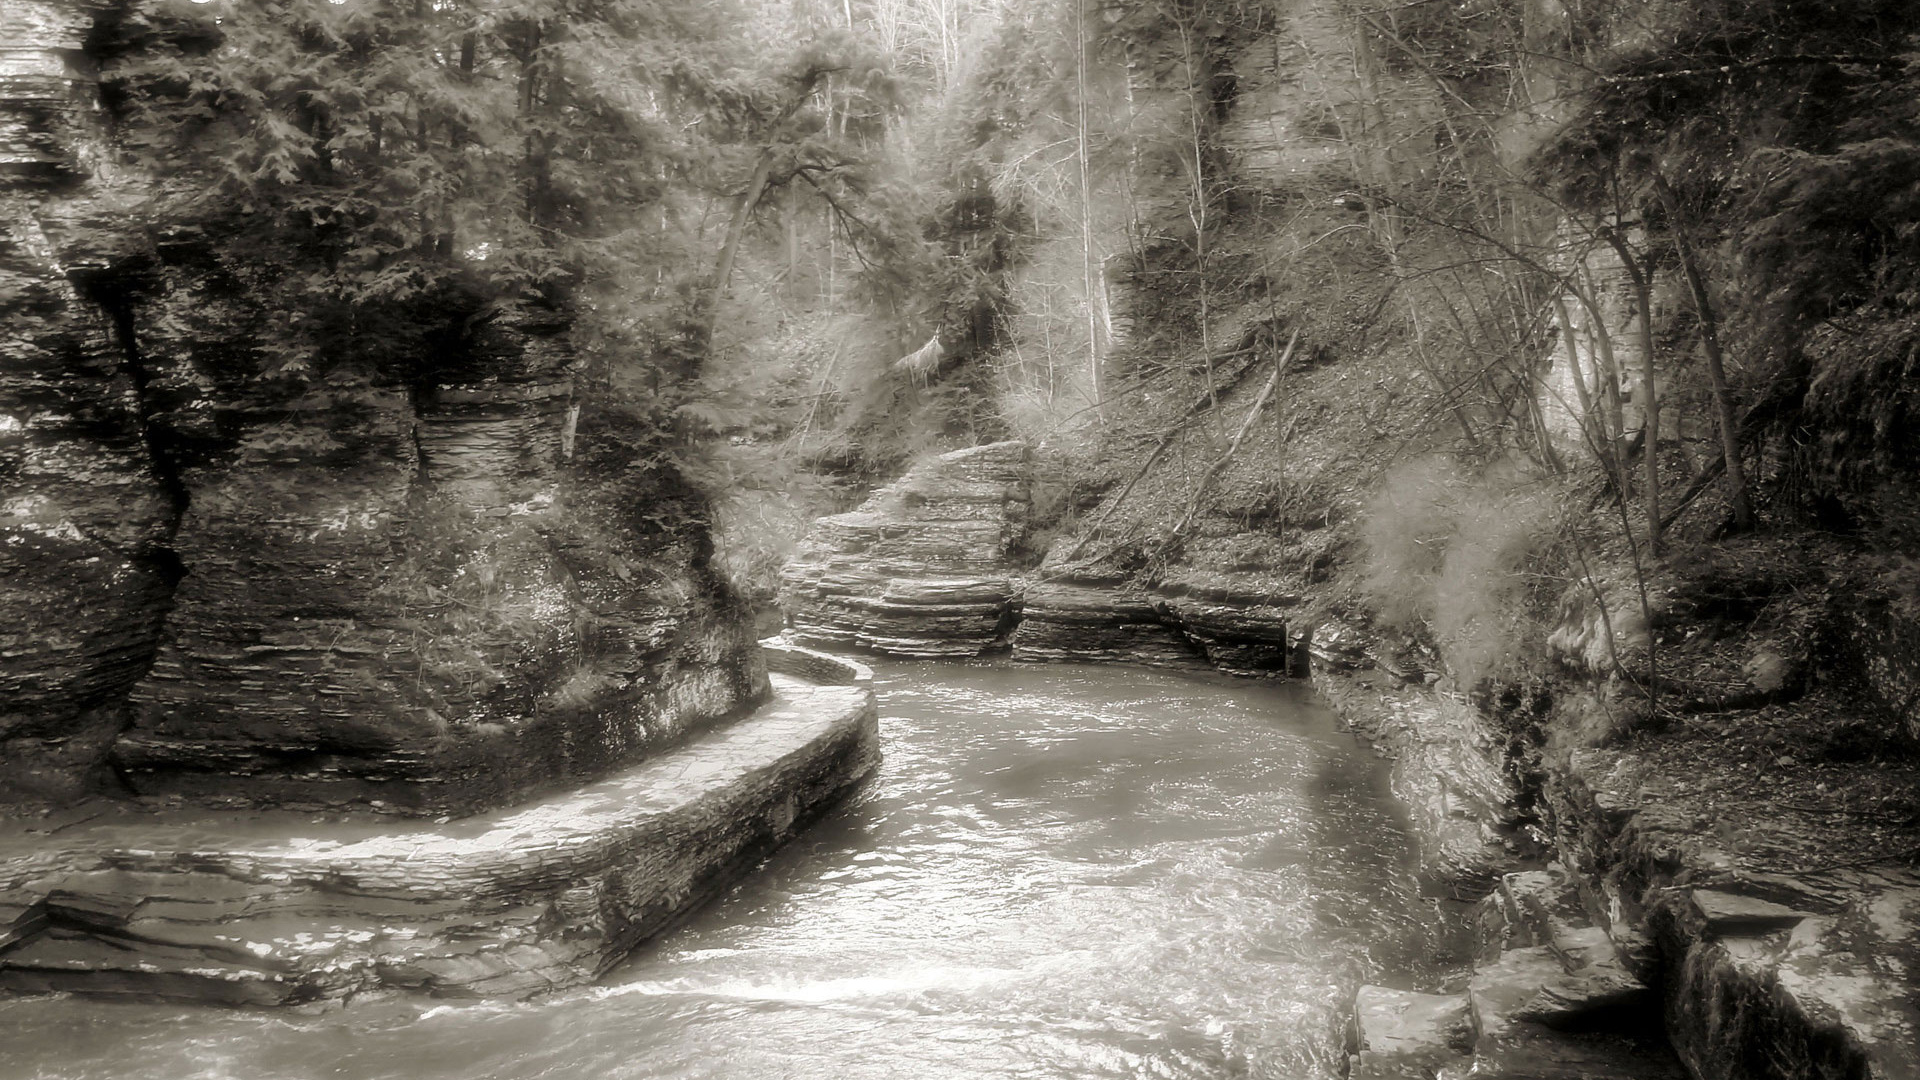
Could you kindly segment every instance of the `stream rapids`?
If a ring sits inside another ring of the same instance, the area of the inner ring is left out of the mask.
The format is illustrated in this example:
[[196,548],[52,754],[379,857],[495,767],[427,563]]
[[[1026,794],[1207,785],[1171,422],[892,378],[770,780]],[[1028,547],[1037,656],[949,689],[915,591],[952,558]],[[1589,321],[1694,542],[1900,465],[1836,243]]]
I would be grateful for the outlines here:
[[877,669],[885,760],[875,776],[756,873],[591,987],[524,1003],[381,1000],[308,1016],[54,997],[0,1001],[0,1078],[467,1080],[998,1078],[1309,1078],[1341,1075],[1348,1002],[1360,982],[1414,986],[1458,947],[1417,880],[1412,836],[1387,787],[1386,769],[1302,685],[1120,667],[879,662]]

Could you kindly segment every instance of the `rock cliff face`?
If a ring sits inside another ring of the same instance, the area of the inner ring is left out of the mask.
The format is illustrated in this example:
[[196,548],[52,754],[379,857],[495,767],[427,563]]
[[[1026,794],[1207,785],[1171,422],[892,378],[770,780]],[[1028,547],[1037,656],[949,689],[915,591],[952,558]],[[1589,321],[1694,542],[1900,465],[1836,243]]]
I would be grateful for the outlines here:
[[0,583],[7,615],[0,639],[0,793],[57,800],[73,797],[97,781],[106,752],[124,725],[125,697],[151,659],[179,567],[166,546],[181,504],[151,455],[140,402],[140,382],[122,328],[90,293],[127,253],[129,241],[108,224],[125,205],[127,184],[94,175],[102,144],[93,75],[80,49],[93,21],[82,5],[11,2],[0,6],[0,295],[0,442],[5,454],[0,480]]
[[857,510],[817,520],[782,573],[783,602],[797,636],[808,642],[870,649],[903,656],[966,657],[1003,645],[1013,622],[1017,589],[1010,553],[1025,531],[1029,497],[1026,446],[1005,441],[944,454],[877,492]]
[[222,803],[364,804],[411,813],[465,812],[606,771],[764,696],[767,682],[745,618],[710,567],[701,500],[669,471],[636,467],[606,418],[575,394],[569,312],[528,302],[501,313],[413,381],[347,367],[305,378],[280,372],[258,329],[287,313],[264,310],[243,285],[202,260],[190,237],[151,237],[129,225],[152,183],[119,165],[87,46],[105,6],[50,0],[0,0],[0,444],[0,600],[10,613],[0,654],[0,799],[60,801],[108,787]]

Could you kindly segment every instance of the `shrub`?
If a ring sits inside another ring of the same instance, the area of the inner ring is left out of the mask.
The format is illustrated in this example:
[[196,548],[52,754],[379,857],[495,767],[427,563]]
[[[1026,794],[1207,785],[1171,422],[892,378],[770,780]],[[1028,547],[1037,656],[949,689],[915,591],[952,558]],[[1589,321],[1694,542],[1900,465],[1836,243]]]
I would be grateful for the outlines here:
[[1516,677],[1533,651],[1530,643],[1544,633],[1537,616],[1540,583],[1548,580],[1559,510],[1555,496],[1525,464],[1499,463],[1469,481],[1451,459],[1430,456],[1390,471],[1370,502],[1361,525],[1366,552],[1361,589],[1383,625],[1432,638],[1458,685],[1469,690],[1492,678]]

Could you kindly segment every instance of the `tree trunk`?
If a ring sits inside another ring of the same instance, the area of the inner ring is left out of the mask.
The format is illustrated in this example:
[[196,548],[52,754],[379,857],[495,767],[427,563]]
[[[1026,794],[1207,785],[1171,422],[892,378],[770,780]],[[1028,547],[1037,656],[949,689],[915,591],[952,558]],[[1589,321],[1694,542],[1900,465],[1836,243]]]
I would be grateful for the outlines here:
[[1556,317],[1566,348],[1569,366],[1580,408],[1579,422],[1583,436],[1589,442],[1590,448],[1618,490],[1624,490],[1611,450],[1614,442],[1604,429],[1605,421],[1586,385],[1578,354],[1578,349],[1570,317],[1564,300],[1557,296],[1553,301]]
[[1628,273],[1639,309],[1639,334],[1642,356],[1644,499],[1648,525],[1649,554],[1658,556],[1661,542],[1661,523],[1659,506],[1658,451],[1658,426],[1659,406],[1655,386],[1655,357],[1652,327],[1652,305],[1651,284],[1648,274],[1635,260],[1616,228],[1609,227],[1603,234],[1621,259]]
[[726,236],[717,264],[708,310],[705,315],[703,345],[711,340],[722,302],[727,292],[736,257],[749,216],[766,188],[773,162],[772,151],[762,151],[746,188],[731,215]]
[[1711,395],[1713,400],[1736,530],[1749,531],[1754,527],[1754,516],[1725,371],[1716,315],[1703,279],[1681,224],[1678,202],[1664,177],[1656,177],[1656,190],[1666,211],[1674,244],[1694,302],[1709,373]]
[[1104,417],[1099,405],[1104,396],[1101,362],[1099,314],[1097,306],[1096,266],[1091,203],[1092,195],[1089,167],[1087,41],[1085,23],[1086,0],[1075,0],[1077,136],[1077,159],[1080,187],[1080,219],[1083,265],[1084,300],[1087,334],[1087,364],[1096,423]]
[[1627,496],[1629,477],[1623,409],[1620,393],[1621,374],[1612,346],[1612,340],[1593,284],[1590,280],[1584,294],[1576,293],[1587,313],[1589,329],[1600,370],[1601,394],[1606,414],[1608,451],[1615,464],[1614,474],[1622,500]]

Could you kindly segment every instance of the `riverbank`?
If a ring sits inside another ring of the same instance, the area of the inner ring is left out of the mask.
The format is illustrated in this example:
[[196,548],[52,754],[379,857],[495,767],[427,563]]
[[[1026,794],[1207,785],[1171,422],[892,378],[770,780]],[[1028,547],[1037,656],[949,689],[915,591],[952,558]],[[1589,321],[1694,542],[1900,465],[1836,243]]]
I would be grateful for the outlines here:
[[179,999],[251,1006],[297,1005],[403,991],[437,996],[521,998],[587,982],[709,899],[792,837],[871,771],[878,758],[876,706],[863,667],[778,646],[768,650],[771,668],[805,671],[807,678],[776,674],[773,701],[604,780],[505,809],[456,820],[260,811],[159,810],[100,801],[24,822],[0,844],[0,990]]
[[[1594,640],[1614,632],[1593,604],[1567,606],[1550,648],[1563,658],[1528,700],[1471,699],[1451,689],[1443,661],[1410,639],[1392,641],[1329,601],[1330,586],[1252,564],[1162,567],[1148,575],[1074,562],[1070,537],[1037,566],[1020,564],[1015,531],[996,516],[990,542],[967,550],[969,572],[996,581],[998,614],[956,647],[966,654],[1008,650],[1016,660],[1122,662],[1268,676],[1306,676],[1353,730],[1393,761],[1393,787],[1415,824],[1424,872],[1437,892],[1509,913],[1475,980],[1505,989],[1453,1001],[1467,1021],[1469,1060],[1519,1076],[1501,1030],[1552,1046],[1549,1024],[1622,1032],[1664,1026],[1681,1061],[1701,1079],[1920,1076],[1920,1020],[1910,987],[1919,945],[1920,764],[1904,749],[1902,728],[1874,703],[1895,700],[1912,677],[1897,613],[1866,587],[1855,591],[1856,620],[1823,589],[1782,585],[1737,604],[1709,602],[1744,562],[1760,562],[1782,581],[1819,562],[1780,540],[1726,546],[1721,565],[1657,579],[1671,718],[1637,717]],[[874,589],[841,591],[831,602],[843,627],[869,617],[867,596],[912,594],[916,582],[953,578],[944,558],[902,556],[886,560]],[[1524,919],[1513,876],[1552,868],[1558,928]],[[860,522],[873,535],[913,534],[927,500],[870,502]],[[914,611],[884,602],[885,635],[834,635],[831,644],[889,651],[888,641],[914,638]],[[1018,450],[1004,445],[940,458],[888,490],[937,491],[955,459],[986,452],[1017,461]],[[795,635],[808,640],[819,593],[800,587],[787,594]],[[1854,661],[1825,660],[1826,627],[1844,627]],[[1544,993],[1557,1000],[1515,1029],[1500,1018]],[[1630,1052],[1610,1075],[1636,1076],[1650,1066]],[[1615,613],[1623,656],[1633,646],[1631,616]],[[974,503],[1020,504],[970,491]]]
[[881,660],[874,663],[883,763],[854,793],[717,899],[592,983],[520,1001],[372,995],[345,1009],[210,1009],[186,1003],[52,996],[0,999],[0,1075],[88,1080],[165,1080],[223,1074],[258,1080],[312,1080],[316,1071],[347,1080],[743,1080],[758,1077],[947,1080],[1285,1077],[1289,1080],[1342,1080],[1349,1002],[1361,983],[1426,978],[1471,950],[1462,934],[1439,941],[1404,816],[1395,808],[1385,764],[1349,737],[1303,683],[1250,682],[1208,672],[1113,666]]

